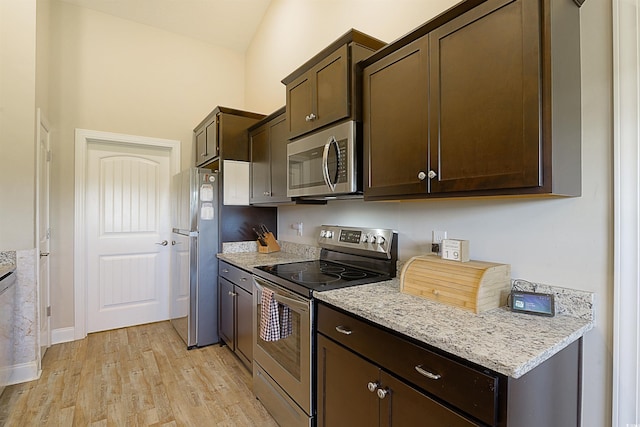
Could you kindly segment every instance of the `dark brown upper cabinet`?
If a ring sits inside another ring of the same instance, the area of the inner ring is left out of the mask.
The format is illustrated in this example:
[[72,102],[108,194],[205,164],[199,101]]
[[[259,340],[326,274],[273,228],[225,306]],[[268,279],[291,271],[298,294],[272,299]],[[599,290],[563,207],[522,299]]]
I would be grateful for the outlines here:
[[352,29],[281,81],[286,87],[286,101],[288,138],[292,139],[335,122],[350,117],[356,120],[357,114],[355,107],[355,64],[386,44],[359,31]]
[[287,153],[288,135],[285,106],[278,110],[249,128],[251,161],[251,187],[250,204],[272,204],[292,201],[287,196]]
[[263,119],[266,115],[222,107],[216,107],[194,130],[194,165],[198,167],[205,166],[220,160],[226,160],[249,161],[249,143],[248,128],[259,120]]
[[461,3],[378,52],[362,62],[365,200],[374,200],[493,195],[542,195],[579,196],[581,192],[580,18],[578,6],[571,0],[474,0]]

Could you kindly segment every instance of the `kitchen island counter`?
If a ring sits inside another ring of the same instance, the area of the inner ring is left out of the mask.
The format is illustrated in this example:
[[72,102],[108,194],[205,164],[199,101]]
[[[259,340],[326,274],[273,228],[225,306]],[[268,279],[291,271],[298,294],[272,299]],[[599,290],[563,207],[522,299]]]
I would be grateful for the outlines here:
[[581,337],[594,326],[592,293],[553,288],[561,292],[557,302],[566,301],[558,305],[558,314],[554,317],[545,317],[514,313],[505,307],[498,308],[477,314],[429,300],[400,292],[400,280],[396,279],[384,282],[313,293],[317,299],[359,316],[374,323],[466,360],[510,377],[519,378],[539,365]]

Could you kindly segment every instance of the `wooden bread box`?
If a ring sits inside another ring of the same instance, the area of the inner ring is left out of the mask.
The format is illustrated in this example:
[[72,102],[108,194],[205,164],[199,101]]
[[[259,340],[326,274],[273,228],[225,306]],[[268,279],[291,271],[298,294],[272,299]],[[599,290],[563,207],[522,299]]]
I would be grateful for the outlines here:
[[424,255],[411,258],[404,266],[401,273],[401,292],[440,302],[452,306],[478,313],[506,305],[511,286],[511,277],[510,265],[480,261],[473,261],[463,262],[444,260],[434,255]]

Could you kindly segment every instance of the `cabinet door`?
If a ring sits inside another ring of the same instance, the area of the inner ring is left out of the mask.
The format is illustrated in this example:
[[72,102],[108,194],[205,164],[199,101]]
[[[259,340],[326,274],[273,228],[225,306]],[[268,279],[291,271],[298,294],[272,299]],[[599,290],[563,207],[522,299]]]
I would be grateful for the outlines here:
[[235,286],[236,298],[236,330],[237,334],[236,347],[236,352],[249,368],[251,368],[253,357],[253,334],[252,313],[253,303],[252,294],[238,286]]
[[235,303],[236,299],[233,284],[225,279],[219,278],[219,331],[220,336],[232,351],[235,351],[236,344],[234,331],[235,327]]
[[350,63],[348,53],[350,48],[345,44],[308,71],[287,85],[287,117],[289,132],[289,139],[296,137],[349,116],[350,112],[350,84],[349,77]]
[[287,152],[288,136],[286,118],[284,114],[276,119],[270,126],[270,162],[271,184],[271,199],[277,202],[290,200],[287,196]]
[[312,112],[312,83],[310,79],[310,75],[309,71],[286,86],[287,96],[286,102],[287,106],[287,120],[290,139],[309,131],[312,127],[309,116]]
[[409,195],[424,195],[427,191],[427,179],[420,179],[427,171],[428,149],[428,37],[422,37],[366,68],[363,74],[364,171],[364,198]]
[[339,345],[319,334],[317,334],[317,406],[318,426],[324,427],[343,426],[361,426],[366,427],[377,426],[379,421],[378,398],[375,393],[368,390],[368,382],[377,383],[380,371],[377,367]]
[[532,187],[541,185],[541,144],[539,128],[540,94],[540,46],[539,33],[540,13],[538,0],[489,0],[430,33],[430,128],[431,168],[437,175],[431,182],[431,192],[447,192]]
[[218,131],[218,117],[216,117],[214,121],[206,126],[206,150],[208,157],[212,158],[218,156],[219,152],[219,146],[218,142],[219,138]]
[[195,158],[194,165],[196,166],[200,165],[205,161],[206,161],[207,156],[206,133],[206,129],[205,127],[197,129],[194,136],[195,142]]
[[315,118],[311,121],[314,129],[321,127],[341,119],[349,116],[349,95],[350,91],[349,78],[349,69],[348,46],[346,44],[329,56],[312,69],[314,86],[312,91],[314,104],[313,111]]
[[380,427],[397,426],[446,427],[464,427],[481,426],[456,413],[450,409],[433,400],[429,397],[381,370],[380,377],[380,387],[386,394],[380,401]]
[[269,129],[268,125],[259,127],[259,129],[252,133],[250,141],[251,145],[251,203],[259,203],[268,200],[271,192],[271,165],[270,152]]

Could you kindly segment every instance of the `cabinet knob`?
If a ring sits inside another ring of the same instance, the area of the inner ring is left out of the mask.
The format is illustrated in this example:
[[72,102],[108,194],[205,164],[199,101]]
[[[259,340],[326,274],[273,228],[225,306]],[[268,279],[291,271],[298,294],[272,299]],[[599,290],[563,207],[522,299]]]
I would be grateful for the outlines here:
[[377,382],[369,382],[367,385],[368,390],[371,392],[375,392],[379,385],[379,383]]
[[384,399],[388,393],[389,391],[388,389],[378,388],[377,391],[377,395],[379,399]]
[[433,178],[437,177],[437,173],[435,171],[431,170],[430,170],[427,175],[429,179],[433,179]]
[[168,245],[168,241],[166,240],[161,241],[163,242],[156,242],[155,244],[157,245],[166,246]]
[[425,179],[427,175],[426,176],[425,172],[421,171],[417,174],[418,179],[421,181]]
[[310,120],[311,121],[315,120],[317,118],[315,114],[311,113],[309,116]]
[[235,297],[237,294],[235,292],[229,291],[228,290],[228,295],[232,297]]
[[311,119],[309,115],[308,114],[305,118],[306,123],[307,122],[311,121]]

